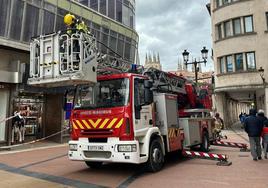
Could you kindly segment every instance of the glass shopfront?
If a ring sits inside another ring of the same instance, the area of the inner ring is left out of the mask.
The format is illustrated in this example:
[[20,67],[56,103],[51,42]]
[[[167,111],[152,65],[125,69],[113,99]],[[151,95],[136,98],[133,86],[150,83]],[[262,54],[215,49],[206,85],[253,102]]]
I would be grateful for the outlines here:
[[19,111],[22,116],[24,120],[25,134],[25,140],[32,140],[41,137],[43,129],[42,124],[43,101],[43,96],[41,95],[21,95],[14,99],[14,105],[13,107],[14,111]]

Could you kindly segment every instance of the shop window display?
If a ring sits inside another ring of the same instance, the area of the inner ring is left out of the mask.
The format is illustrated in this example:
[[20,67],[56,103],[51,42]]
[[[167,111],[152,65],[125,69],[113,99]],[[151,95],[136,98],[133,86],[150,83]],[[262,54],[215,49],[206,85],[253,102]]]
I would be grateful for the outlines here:
[[14,104],[14,109],[16,109],[19,111],[25,122],[24,121],[25,133],[25,138],[27,141],[27,136],[30,137],[30,136],[34,138],[35,137],[41,137],[42,127],[41,119],[42,113],[42,107],[43,101],[40,99],[25,98],[23,97],[24,98],[19,98],[15,99]]

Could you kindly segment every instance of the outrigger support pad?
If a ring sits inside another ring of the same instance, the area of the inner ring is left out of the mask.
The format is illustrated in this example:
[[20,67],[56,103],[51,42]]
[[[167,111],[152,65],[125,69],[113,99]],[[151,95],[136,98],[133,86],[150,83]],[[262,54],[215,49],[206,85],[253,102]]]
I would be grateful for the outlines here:
[[225,160],[224,160],[217,162],[216,165],[219,166],[228,166],[232,165],[232,162]]
[[241,148],[240,151],[241,152],[250,152],[250,151],[246,146],[245,148]]

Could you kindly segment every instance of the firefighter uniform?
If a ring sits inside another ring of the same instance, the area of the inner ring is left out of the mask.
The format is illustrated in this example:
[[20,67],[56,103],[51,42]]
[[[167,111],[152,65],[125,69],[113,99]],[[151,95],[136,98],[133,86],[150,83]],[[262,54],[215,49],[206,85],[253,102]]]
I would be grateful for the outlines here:
[[64,23],[66,24],[68,28],[67,29],[67,34],[71,35],[72,34],[76,32],[77,31],[81,32],[88,33],[89,31],[85,23],[83,22],[85,21],[80,20],[75,18],[75,16],[71,14],[66,14],[68,15],[65,15],[64,19]]

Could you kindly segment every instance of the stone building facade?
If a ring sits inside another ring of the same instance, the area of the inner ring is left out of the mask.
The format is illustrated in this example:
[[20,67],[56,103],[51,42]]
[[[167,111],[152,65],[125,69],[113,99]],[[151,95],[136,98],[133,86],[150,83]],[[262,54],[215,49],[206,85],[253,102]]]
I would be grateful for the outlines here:
[[[215,109],[223,116],[226,126],[228,126],[238,120],[238,116],[240,112],[248,112],[249,108],[254,107],[258,109],[264,109],[268,116],[268,92],[267,83],[268,79],[267,75],[268,69],[268,11],[268,0],[211,0],[209,5],[208,5],[211,16],[213,51],[213,57],[216,77],[215,80]],[[263,80],[261,77],[260,70],[264,70]]]

